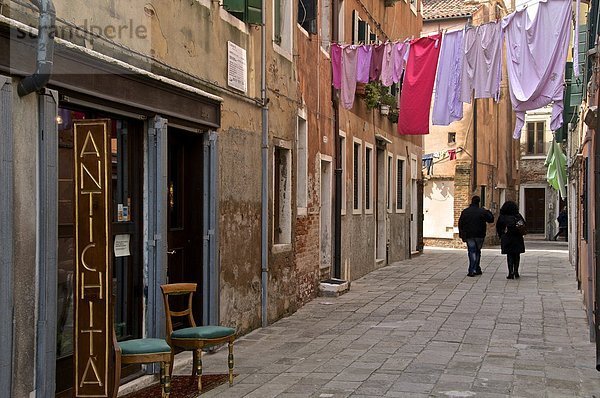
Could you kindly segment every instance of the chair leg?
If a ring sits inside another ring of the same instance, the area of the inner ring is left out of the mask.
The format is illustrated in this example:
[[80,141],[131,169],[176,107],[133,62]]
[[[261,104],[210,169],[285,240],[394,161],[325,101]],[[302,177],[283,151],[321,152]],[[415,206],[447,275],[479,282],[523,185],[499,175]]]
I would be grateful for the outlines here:
[[202,389],[202,349],[197,349],[196,352],[197,361],[196,366],[196,373],[198,377],[198,392],[200,393]]
[[120,350],[115,356],[115,364],[114,381],[114,385],[112,395],[113,398],[117,398],[120,384],[121,364],[121,359]]
[[170,383],[171,383],[170,371],[171,369],[170,363],[166,362],[167,363],[163,363],[165,369],[164,376],[163,390],[163,394],[165,398],[169,398],[171,387]]
[[233,340],[230,340],[228,346],[229,351],[228,358],[229,378],[229,385],[231,386],[233,383],[233,371],[234,365],[233,344]]
[[170,359],[169,369],[167,373],[168,373],[170,378],[172,378],[173,371],[174,367],[174,353],[172,349]]
[[195,376],[197,373],[197,359],[198,361],[197,354],[197,350],[193,350],[193,354],[192,371],[192,376]]
[[161,394],[161,398],[165,398],[165,390],[164,388],[166,376],[165,371],[165,362],[160,362],[160,376]]

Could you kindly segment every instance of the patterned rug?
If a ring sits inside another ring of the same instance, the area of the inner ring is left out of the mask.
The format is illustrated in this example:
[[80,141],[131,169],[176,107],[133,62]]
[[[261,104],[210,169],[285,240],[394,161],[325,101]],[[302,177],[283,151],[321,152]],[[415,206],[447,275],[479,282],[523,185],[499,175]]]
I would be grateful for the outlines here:
[[[171,381],[171,389],[170,398],[194,398],[199,396],[197,389],[197,377],[188,375],[174,375]],[[228,383],[228,374],[207,374],[202,376],[202,394],[222,384]],[[161,388],[160,383],[157,383],[138,391],[128,394],[121,398],[161,398]]]

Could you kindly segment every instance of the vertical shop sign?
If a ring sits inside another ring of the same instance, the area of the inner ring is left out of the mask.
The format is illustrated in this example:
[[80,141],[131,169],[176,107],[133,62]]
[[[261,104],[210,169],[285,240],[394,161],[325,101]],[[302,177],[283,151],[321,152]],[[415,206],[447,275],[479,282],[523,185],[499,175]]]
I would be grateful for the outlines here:
[[109,132],[107,120],[74,121],[75,195],[75,229],[76,263],[74,369],[75,397],[109,397],[109,377],[110,355],[109,349],[111,320],[110,301],[111,254],[110,223],[110,187]]

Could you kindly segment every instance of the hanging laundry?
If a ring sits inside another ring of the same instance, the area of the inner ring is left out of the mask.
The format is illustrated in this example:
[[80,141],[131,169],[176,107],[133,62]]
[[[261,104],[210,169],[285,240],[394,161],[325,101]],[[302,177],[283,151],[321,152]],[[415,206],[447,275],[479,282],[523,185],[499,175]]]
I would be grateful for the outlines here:
[[437,71],[435,95],[432,116],[432,125],[446,126],[453,122],[463,118],[463,103],[460,99],[461,87],[461,80],[464,55],[464,30],[460,30],[444,34]]
[[369,75],[371,64],[372,50],[372,46],[368,45],[362,45],[357,48],[358,53],[357,68],[357,77],[356,75],[357,82],[364,83],[369,83]]
[[555,131],[561,127],[562,121],[565,66],[570,37],[571,7],[571,0],[541,0],[536,14],[531,19],[526,9],[519,10],[502,19],[502,27],[506,35],[507,61],[507,66],[509,78],[509,87],[512,105],[516,115],[516,122],[513,138],[519,139],[525,122],[525,111],[539,109],[554,101],[550,128]]
[[456,160],[456,149],[450,149],[449,151],[448,149],[449,160]]
[[374,45],[372,52],[371,62],[370,75],[370,80],[373,81],[379,80],[381,73],[381,69],[383,57],[385,49],[385,45]]
[[393,83],[398,83],[401,79],[407,63],[410,46],[409,42],[399,42],[394,45],[393,52],[393,70],[392,79]]
[[337,44],[332,44],[330,49],[332,66],[332,85],[337,89],[341,89],[342,71],[342,47]]
[[357,46],[351,45],[344,48],[342,54],[342,83],[341,92],[342,106],[346,109],[351,109],[354,102],[356,88],[357,54]]
[[560,145],[553,138],[552,144],[547,155],[544,165],[548,167],[547,174],[547,180],[550,186],[560,193],[561,198],[565,199],[566,197],[567,171],[566,173],[566,156],[563,152]]
[[425,169],[427,169],[427,174],[430,175],[433,173],[433,154],[427,154],[422,156],[422,161],[424,170]]
[[431,106],[431,101],[436,71],[442,38],[441,33],[427,37],[423,37],[415,40],[410,44],[410,52],[403,82],[399,110],[398,134],[403,135],[429,134],[429,114]]
[[465,33],[464,46],[464,56],[462,77],[461,84],[461,101],[470,103],[473,90],[474,90],[474,98],[493,98],[497,101],[499,100],[502,65],[502,55],[503,33],[501,24],[496,22],[492,22],[477,27],[467,29]]
[[383,86],[388,87],[393,84],[394,64],[394,43],[389,43],[389,42],[384,45],[384,51],[382,61],[381,70],[381,74],[380,79]]

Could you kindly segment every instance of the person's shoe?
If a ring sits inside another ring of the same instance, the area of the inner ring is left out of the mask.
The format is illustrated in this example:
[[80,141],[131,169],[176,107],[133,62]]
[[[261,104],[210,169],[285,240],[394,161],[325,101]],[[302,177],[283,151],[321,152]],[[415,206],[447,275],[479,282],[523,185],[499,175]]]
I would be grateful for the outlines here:
[[520,277],[519,273],[517,272],[514,273],[514,278],[519,279]]
[[478,275],[482,275],[482,271],[480,270],[478,271],[477,271],[473,274]]
[[474,277],[477,275],[474,273],[468,273],[467,276],[470,277]]
[[514,275],[513,274],[509,274],[506,278],[507,279],[514,279]]

